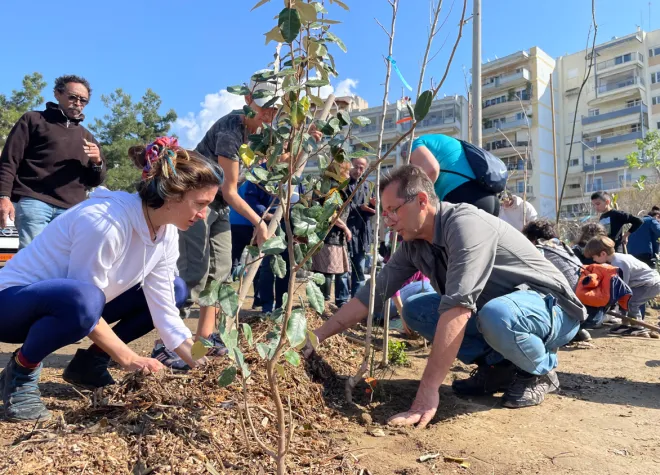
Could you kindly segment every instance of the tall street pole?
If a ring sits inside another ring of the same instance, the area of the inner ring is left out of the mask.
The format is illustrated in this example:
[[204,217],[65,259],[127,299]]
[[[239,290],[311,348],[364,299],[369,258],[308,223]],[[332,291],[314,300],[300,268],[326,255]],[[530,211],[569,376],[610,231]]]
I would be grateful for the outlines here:
[[472,128],[472,143],[477,146],[482,147],[482,98],[481,89],[482,85],[481,72],[481,0],[474,0],[474,6],[472,22],[473,22],[473,53],[472,76],[472,109],[473,115]]

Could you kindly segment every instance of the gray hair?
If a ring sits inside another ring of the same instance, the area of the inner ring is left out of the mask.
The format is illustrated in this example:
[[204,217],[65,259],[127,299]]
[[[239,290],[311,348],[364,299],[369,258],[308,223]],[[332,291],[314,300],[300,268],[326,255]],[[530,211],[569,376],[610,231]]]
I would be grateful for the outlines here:
[[424,192],[428,196],[430,204],[436,207],[439,201],[434,189],[434,185],[422,168],[416,165],[404,165],[391,171],[381,178],[380,189],[380,194],[390,185],[394,183],[398,183],[397,197],[404,199],[417,196],[420,192]]

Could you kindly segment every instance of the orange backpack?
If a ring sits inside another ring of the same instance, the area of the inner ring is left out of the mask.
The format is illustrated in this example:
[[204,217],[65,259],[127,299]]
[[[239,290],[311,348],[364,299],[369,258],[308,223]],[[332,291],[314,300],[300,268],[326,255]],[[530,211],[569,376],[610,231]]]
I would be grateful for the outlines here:
[[612,306],[617,302],[623,311],[628,311],[628,302],[632,295],[630,287],[623,281],[621,270],[617,267],[612,266],[608,264],[591,264],[583,267],[578,282],[575,292],[577,297],[584,305],[599,308]]

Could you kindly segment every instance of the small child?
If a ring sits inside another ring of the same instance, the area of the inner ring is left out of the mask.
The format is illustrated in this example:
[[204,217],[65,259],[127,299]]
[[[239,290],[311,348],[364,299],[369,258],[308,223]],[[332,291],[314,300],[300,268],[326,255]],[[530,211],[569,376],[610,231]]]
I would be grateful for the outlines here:
[[[605,236],[596,236],[589,241],[584,250],[585,257],[591,258],[598,264],[609,264],[622,270],[624,282],[629,285],[633,293],[628,305],[628,316],[638,319],[643,319],[641,308],[647,301],[660,295],[660,275],[646,264],[632,256],[615,252],[615,241]],[[640,336],[649,337],[649,332],[644,328],[635,326],[619,325],[611,329],[610,333],[626,336]]]

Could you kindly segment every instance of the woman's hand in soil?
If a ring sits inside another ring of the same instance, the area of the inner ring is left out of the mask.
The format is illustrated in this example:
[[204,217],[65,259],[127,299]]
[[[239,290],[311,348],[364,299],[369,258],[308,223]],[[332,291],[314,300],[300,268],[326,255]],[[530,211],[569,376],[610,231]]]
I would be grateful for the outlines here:
[[388,424],[407,426],[417,424],[418,428],[424,428],[432,419],[436,413],[439,403],[439,392],[437,388],[429,388],[421,382],[415,399],[410,410],[396,415],[392,417],[388,420]]
[[147,357],[141,357],[136,355],[128,365],[124,366],[124,370],[130,372],[141,371],[145,373],[155,373],[165,368],[163,364],[159,361],[153,358]]

